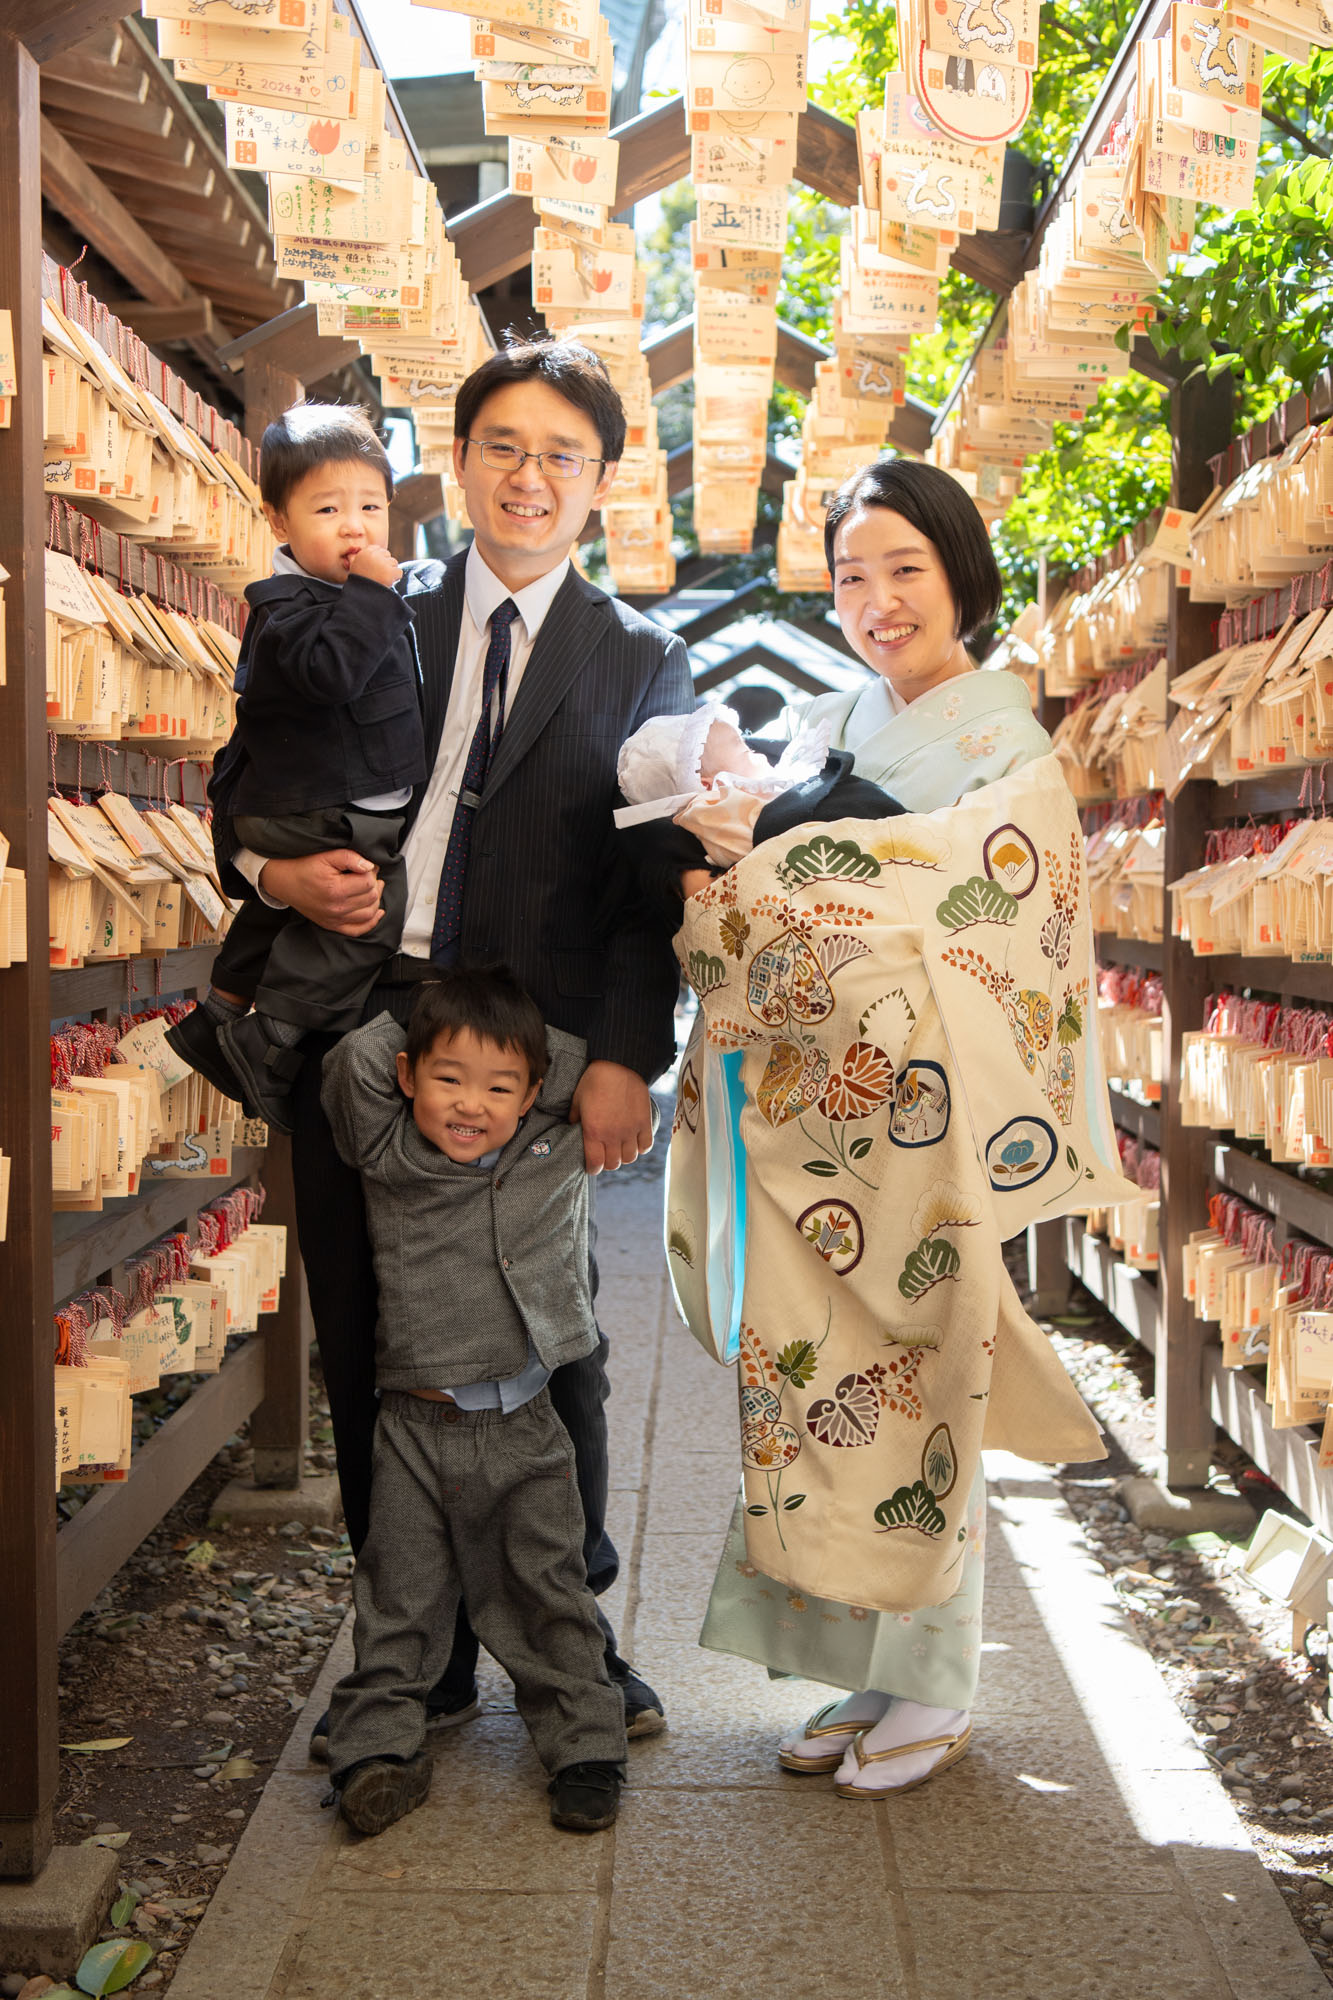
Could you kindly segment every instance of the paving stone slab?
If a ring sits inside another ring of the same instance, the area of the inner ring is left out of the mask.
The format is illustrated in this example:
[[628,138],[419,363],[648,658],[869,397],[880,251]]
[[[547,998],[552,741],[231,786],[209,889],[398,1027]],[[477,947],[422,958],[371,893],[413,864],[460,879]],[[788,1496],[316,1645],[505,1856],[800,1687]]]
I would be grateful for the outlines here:
[[[927,2000],[1234,2000],[1234,1990],[1202,1927],[1176,1895],[1108,1893],[1089,1884],[1076,1891],[1044,1891],[1032,1883],[1021,1892],[943,1889],[909,1891],[905,1901],[919,1992]],[[937,1860],[942,1879],[950,1877],[950,1858],[946,1850]],[[1268,2000],[1288,2000],[1275,1989]]]
[[226,2000],[327,2000],[342,1993],[363,2000],[443,2000],[445,1996],[484,1995],[493,2000],[586,2000],[598,1915],[597,1897],[470,1892],[442,1897],[438,1889],[406,1897],[386,1882],[379,1891],[349,1891],[319,1910],[292,1942],[266,1996],[237,1992]]

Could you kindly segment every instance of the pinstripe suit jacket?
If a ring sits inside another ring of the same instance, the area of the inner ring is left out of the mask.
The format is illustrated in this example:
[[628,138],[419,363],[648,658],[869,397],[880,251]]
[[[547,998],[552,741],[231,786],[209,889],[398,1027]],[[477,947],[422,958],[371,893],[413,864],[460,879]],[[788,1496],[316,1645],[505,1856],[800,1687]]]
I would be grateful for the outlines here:
[[[688,711],[695,703],[685,644],[583,580],[571,569],[552,604],[523,672],[474,823],[462,914],[462,956],[466,963],[505,962],[536,1000],[548,1022],[587,1041],[589,1058],[616,1061],[651,1079],[671,1060],[678,973],[665,922],[642,894],[639,877],[613,827],[617,754],[623,741],[651,715]],[[423,674],[422,703],[428,769],[439,753],[464,611],[465,550],[447,561],[412,563],[401,586],[412,602]],[[212,785],[218,860],[225,865],[237,844],[228,824],[234,776],[223,752]],[[676,830],[664,823],[663,841],[669,845]],[[425,788],[420,786],[409,811],[416,813]]]

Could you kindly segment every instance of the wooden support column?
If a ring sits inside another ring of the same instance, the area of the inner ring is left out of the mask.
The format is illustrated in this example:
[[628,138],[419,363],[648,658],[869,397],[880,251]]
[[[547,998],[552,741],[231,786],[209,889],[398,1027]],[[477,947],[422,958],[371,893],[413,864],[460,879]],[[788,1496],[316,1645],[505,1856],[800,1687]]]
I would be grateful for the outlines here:
[[9,573],[3,590],[8,675],[0,691],[0,829],[10,842],[10,863],[25,870],[29,961],[0,972],[0,1146],[12,1161],[7,1236],[0,1248],[0,1600],[5,1610],[0,1649],[0,1877],[35,1875],[51,1851],[58,1770],[53,1369],[49,1115],[49,995],[45,769],[44,500],[41,378],[41,147],[37,64],[19,41],[0,31],[0,299],[12,313],[18,388],[8,429],[0,430],[0,562]]
[[298,1254],[290,1140],[271,1131],[262,1175],[267,1192],[263,1216],[264,1224],[281,1224],[287,1227],[287,1274],[282,1287],[278,1312],[264,1320],[264,1399],[253,1411],[250,1428],[256,1486],[294,1488],[301,1484],[308,1415],[309,1352],[313,1331],[303,1265]]
[[[1181,1126],[1174,1101],[1181,1065],[1183,1034],[1201,1027],[1204,1001],[1215,983],[1215,972],[1184,943],[1171,937],[1169,920],[1163,950],[1166,1075],[1160,1121],[1163,1246],[1159,1337],[1155,1359],[1158,1442],[1163,1480],[1171,1487],[1201,1486],[1207,1482],[1214,1437],[1204,1371],[1206,1328],[1182,1296],[1182,1249],[1191,1231],[1206,1224],[1208,1132]],[[1196,510],[1213,485],[1207,460],[1225,448],[1232,433],[1233,384],[1229,374],[1210,384],[1201,373],[1172,388],[1170,402],[1173,457],[1172,499],[1180,507]],[[1205,837],[1214,816],[1215,799],[1212,785],[1193,781],[1185,786],[1168,811],[1164,879],[1169,883],[1203,862]],[[1171,679],[1214,651],[1215,606],[1190,603],[1187,589],[1172,592],[1168,644],[1168,674]]]
[[264,429],[287,409],[304,400],[304,386],[300,377],[261,359],[249,359],[246,364],[242,382],[245,400],[244,430],[247,440],[257,447],[261,444]]

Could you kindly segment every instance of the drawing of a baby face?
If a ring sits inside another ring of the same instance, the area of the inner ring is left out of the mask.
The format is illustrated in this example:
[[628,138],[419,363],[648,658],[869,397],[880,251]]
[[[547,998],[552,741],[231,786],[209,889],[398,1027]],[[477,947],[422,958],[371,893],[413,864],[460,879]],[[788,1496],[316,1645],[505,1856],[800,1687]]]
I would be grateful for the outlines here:
[[738,59],[729,66],[725,74],[723,87],[727,95],[737,104],[746,109],[759,107],[766,101],[773,87],[773,73],[768,63],[758,56],[746,56]]

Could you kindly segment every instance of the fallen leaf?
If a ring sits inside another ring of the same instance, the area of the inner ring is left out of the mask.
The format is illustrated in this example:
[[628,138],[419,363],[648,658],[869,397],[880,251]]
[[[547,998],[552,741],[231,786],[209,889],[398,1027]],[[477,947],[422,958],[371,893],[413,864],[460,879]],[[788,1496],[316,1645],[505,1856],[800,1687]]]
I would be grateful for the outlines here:
[[115,1940],[96,1945],[84,1956],[74,1976],[80,1991],[92,1997],[121,1992],[150,1964],[154,1954],[148,1945],[140,1941],[126,1943]]
[[127,1831],[108,1834],[95,1834],[84,1839],[80,1844],[99,1846],[117,1850],[124,1847],[128,1842],[131,1834]]
[[134,1912],[139,1900],[137,1892],[126,1890],[113,1905],[110,1914],[111,1925],[116,1928],[122,1927]]
[[248,1757],[232,1757],[220,1767],[216,1775],[216,1782],[231,1782],[260,1775],[258,1768]]
[[394,1880],[402,1878],[405,1874],[405,1870],[401,1868],[397,1868],[380,1871],[383,1879],[387,1879]]
[[196,1543],[185,1553],[183,1560],[186,1565],[199,1569],[206,1569],[216,1556],[217,1550],[211,1542],[205,1540]]
[[61,1748],[69,1752],[80,1753],[110,1752],[129,1745],[134,1739],[130,1736],[123,1736],[89,1740],[82,1742],[61,1744]]

